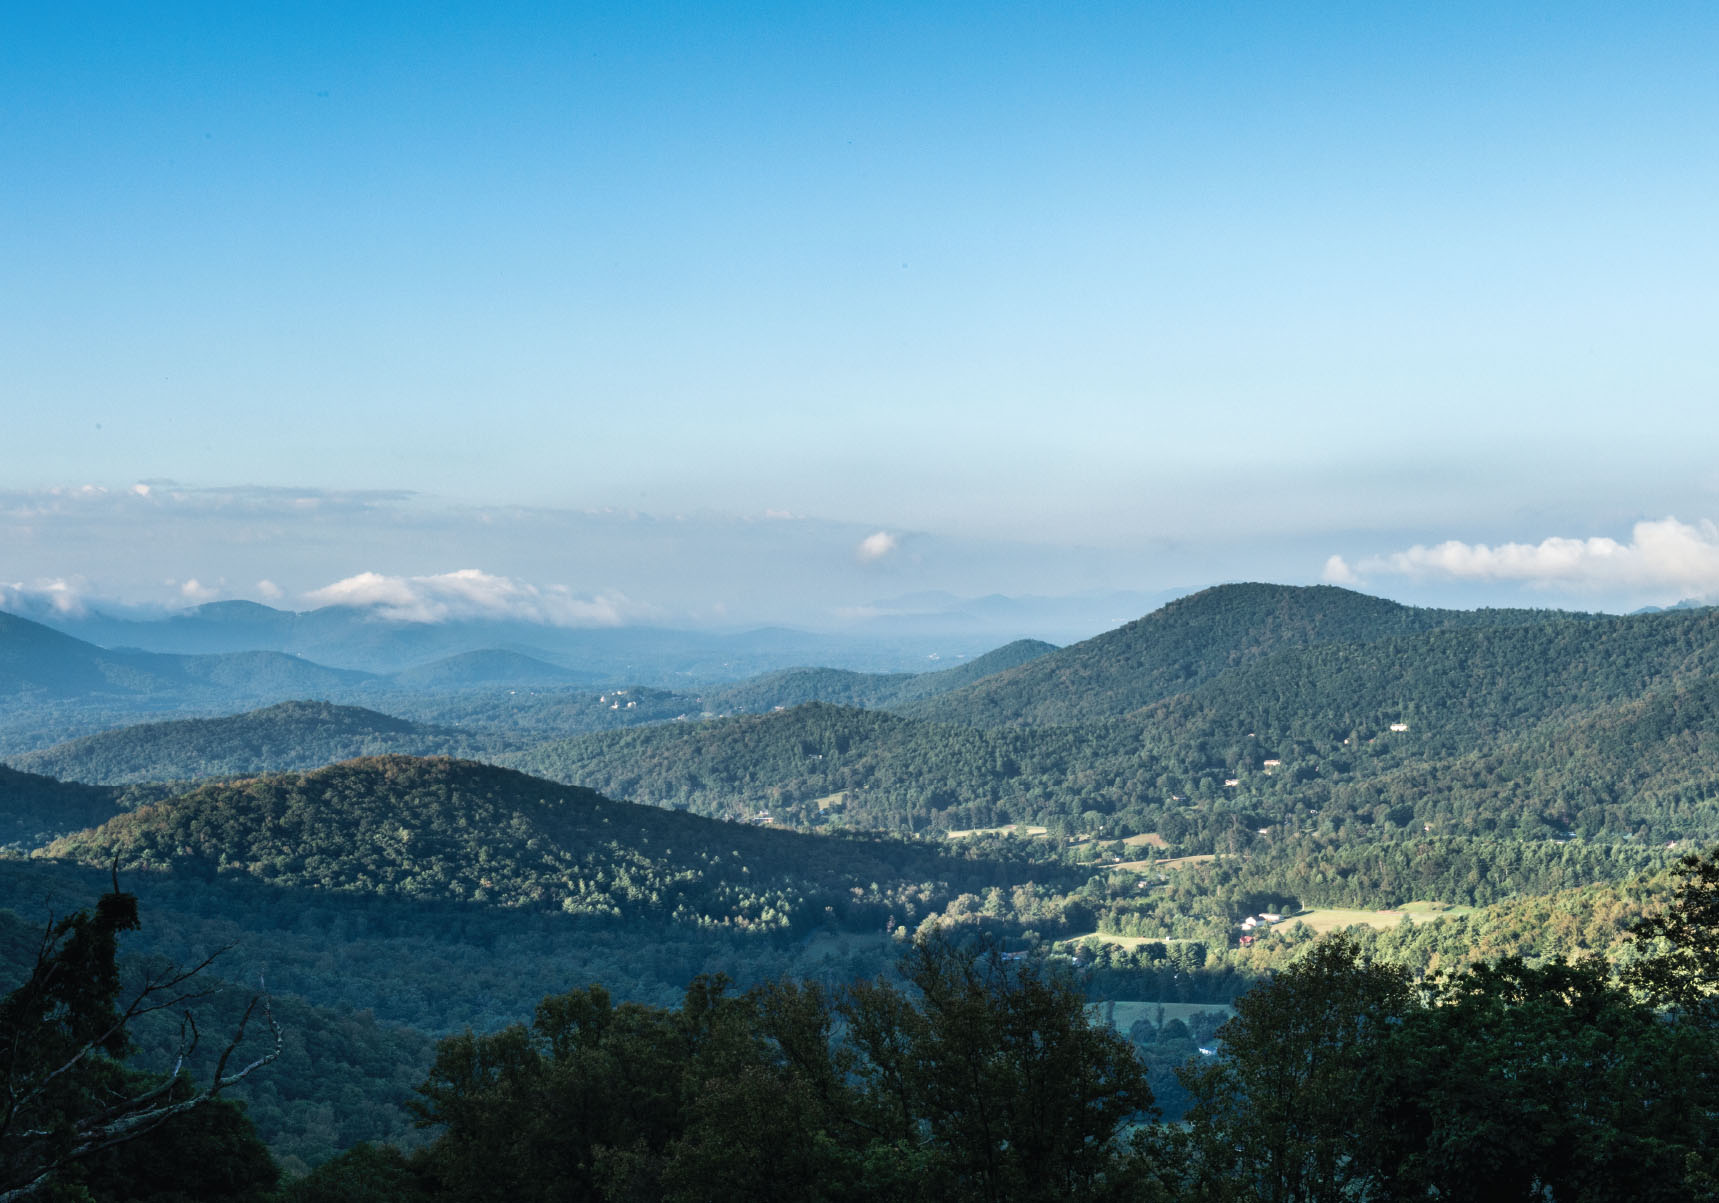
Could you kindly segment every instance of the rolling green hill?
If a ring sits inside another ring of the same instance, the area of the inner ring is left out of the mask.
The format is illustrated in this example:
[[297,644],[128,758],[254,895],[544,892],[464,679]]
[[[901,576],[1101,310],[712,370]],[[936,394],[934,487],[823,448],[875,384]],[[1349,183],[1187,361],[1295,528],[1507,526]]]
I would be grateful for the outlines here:
[[233,716],[139,724],[80,738],[44,750],[10,757],[15,767],[68,781],[119,785],[312,768],[355,757],[385,753],[418,754],[470,752],[474,741],[462,732],[412,723],[369,710],[311,701],[292,701]]
[[924,882],[990,880],[997,869],[936,847],[883,840],[828,838],[733,824],[606,799],[596,793],[469,761],[390,756],[355,760],[306,773],[287,773],[204,787],[53,842],[41,855],[94,866],[118,862],[121,872],[170,872],[197,877],[245,876],[276,887],[425,900],[475,902],[497,907],[634,922],[670,922],[710,928],[781,931],[844,920],[871,929]]

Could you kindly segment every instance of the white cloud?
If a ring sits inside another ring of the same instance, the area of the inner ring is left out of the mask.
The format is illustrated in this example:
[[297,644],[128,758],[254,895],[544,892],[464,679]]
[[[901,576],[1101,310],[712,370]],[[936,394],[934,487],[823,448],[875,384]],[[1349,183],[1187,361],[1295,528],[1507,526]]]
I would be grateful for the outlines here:
[[1338,585],[1354,585],[1360,583],[1360,577],[1341,555],[1334,554],[1327,559],[1321,578],[1328,583]]
[[[1693,525],[1670,518],[1635,523],[1628,543],[1602,536],[1585,538],[1553,537],[1537,543],[1473,544],[1452,540],[1432,546],[1417,545],[1392,554],[1364,559],[1356,566],[1359,574],[1381,573],[1465,581],[1514,581],[1536,586],[1562,586],[1589,589],[1649,589],[1674,591],[1685,597],[1719,594],[1719,527],[1707,519]],[[1340,556],[1333,556],[1326,566],[1327,580],[1333,570],[1350,571]]]
[[220,591],[217,587],[204,586],[196,578],[185,580],[179,587],[180,596],[186,601],[194,603],[201,603],[213,600],[218,596]]
[[566,627],[619,626],[644,612],[619,593],[579,596],[560,586],[543,587],[474,569],[464,569],[449,573],[410,577],[388,576],[373,572],[361,573],[305,594],[305,600],[315,605],[341,605],[375,609],[379,616],[395,621],[429,623],[468,619],[500,619]]
[[276,600],[284,596],[284,590],[273,581],[265,578],[256,582],[255,589],[258,595],[268,600]]
[[863,538],[856,547],[856,556],[863,562],[872,562],[885,557],[897,548],[899,541],[897,535],[884,531],[878,531]]

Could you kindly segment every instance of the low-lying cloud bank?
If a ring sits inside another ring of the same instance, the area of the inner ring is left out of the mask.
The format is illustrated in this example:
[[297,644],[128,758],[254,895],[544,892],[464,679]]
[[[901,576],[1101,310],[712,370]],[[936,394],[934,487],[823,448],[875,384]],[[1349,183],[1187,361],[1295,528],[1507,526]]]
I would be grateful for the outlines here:
[[1688,598],[1719,596],[1719,527],[1708,519],[1692,524],[1670,518],[1635,523],[1628,543],[1604,536],[1585,538],[1552,537],[1537,543],[1473,544],[1454,540],[1361,559],[1352,565],[1340,555],[1332,555],[1324,567],[1324,579],[1333,584],[1359,585],[1370,576],[1386,574],[1411,578],[1471,582],[1516,582],[1535,587],[1560,587],[1597,591],[1669,591]]
[[405,577],[366,571],[304,594],[305,600],[316,606],[342,605],[374,609],[379,617],[402,622],[434,623],[466,619],[507,620],[563,627],[617,626],[647,617],[646,607],[636,605],[620,594],[578,595],[562,586],[540,586],[476,569],[465,569],[442,574]]

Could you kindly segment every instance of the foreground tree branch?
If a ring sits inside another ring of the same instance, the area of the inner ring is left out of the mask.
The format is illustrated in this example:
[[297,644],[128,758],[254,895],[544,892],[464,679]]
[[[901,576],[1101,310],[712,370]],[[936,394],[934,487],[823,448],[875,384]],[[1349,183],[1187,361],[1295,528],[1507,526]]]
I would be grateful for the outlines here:
[[[70,1163],[148,1134],[170,1120],[207,1104],[280,1056],[284,1040],[264,982],[250,1001],[207,1081],[200,1086],[184,1077],[185,1067],[200,1043],[200,1031],[188,1004],[214,992],[204,975],[225,948],[192,965],[147,971],[122,1004],[116,959],[119,934],[139,928],[136,896],[119,891],[116,877],[113,891],[102,896],[92,913],[82,912],[47,924],[30,978],[0,1001],[0,1203],[31,1196]],[[131,1049],[130,1026],[144,1016],[171,1009],[181,1010],[180,1036],[169,1074],[142,1080],[120,1064]],[[235,1069],[229,1069],[259,1013],[273,1038],[267,1050]]]

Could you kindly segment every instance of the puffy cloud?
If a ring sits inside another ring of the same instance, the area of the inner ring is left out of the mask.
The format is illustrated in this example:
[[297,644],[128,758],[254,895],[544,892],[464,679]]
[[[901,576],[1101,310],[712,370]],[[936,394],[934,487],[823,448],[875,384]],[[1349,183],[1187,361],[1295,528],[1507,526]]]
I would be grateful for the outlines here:
[[567,627],[618,626],[639,615],[641,611],[618,592],[582,597],[561,586],[541,587],[474,568],[449,573],[409,577],[389,576],[373,572],[361,573],[305,594],[305,599],[313,604],[349,606],[374,609],[380,617],[403,622],[434,623],[466,619],[499,619]]
[[256,582],[255,589],[258,595],[267,600],[276,600],[284,596],[284,590],[273,581],[265,578]]
[[1360,583],[1360,577],[1341,555],[1334,554],[1327,559],[1321,578],[1328,583],[1338,585],[1354,585]]
[[205,586],[196,579],[192,578],[183,582],[179,587],[179,594],[184,600],[195,604],[214,600],[219,594],[219,589],[215,587]]
[[[1719,595],[1719,527],[1707,519],[1693,525],[1671,518],[1635,523],[1628,543],[1605,536],[1584,538],[1552,537],[1537,543],[1473,544],[1452,540],[1431,546],[1417,545],[1392,554],[1364,559],[1356,566],[1359,574],[1382,573],[1466,581],[1514,581],[1536,586],[1562,586],[1589,589],[1639,589],[1672,590],[1686,596]],[[1351,571],[1341,558],[1335,555],[1326,564],[1327,580],[1334,570]]]
[[856,547],[856,556],[863,562],[873,562],[885,557],[897,548],[899,541],[897,535],[884,531],[878,531],[863,538]]

